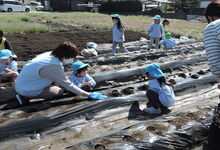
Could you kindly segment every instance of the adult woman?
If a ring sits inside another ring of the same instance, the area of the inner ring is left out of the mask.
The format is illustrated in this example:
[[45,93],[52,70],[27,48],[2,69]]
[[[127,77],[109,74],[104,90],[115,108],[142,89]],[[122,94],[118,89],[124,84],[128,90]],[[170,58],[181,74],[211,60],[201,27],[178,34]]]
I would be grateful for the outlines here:
[[[208,58],[210,68],[213,74],[220,76],[220,2],[219,0],[215,0],[210,3],[207,8],[205,14],[207,20],[209,24],[208,24],[204,30],[204,39],[206,54],[207,60]],[[216,108],[214,113],[213,122],[210,127],[209,133],[208,144],[208,150],[219,150],[220,146],[219,140],[220,136],[220,103]]]
[[62,95],[64,90],[57,86],[50,86],[54,82],[58,84],[69,91],[78,95],[86,96],[92,99],[102,99],[106,97],[99,93],[89,93],[77,87],[67,78],[63,69],[63,64],[69,64],[73,62],[73,58],[77,56],[79,52],[76,46],[72,42],[65,41],[56,48],[56,49],[51,52],[44,53],[38,56],[27,63],[23,68],[20,74],[15,83],[15,89],[17,94],[16,97],[18,101],[21,105],[29,102],[30,99],[37,98],[47,99]]

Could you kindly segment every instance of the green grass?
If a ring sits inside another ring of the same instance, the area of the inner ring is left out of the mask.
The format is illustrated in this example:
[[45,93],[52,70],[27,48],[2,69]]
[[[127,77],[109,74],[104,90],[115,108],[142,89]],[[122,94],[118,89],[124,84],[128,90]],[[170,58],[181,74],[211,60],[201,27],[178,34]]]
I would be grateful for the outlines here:
[[7,33],[17,33],[34,32],[49,32],[50,30],[50,28],[48,26],[41,24],[33,22],[33,23],[28,21],[30,20],[29,17],[25,15],[27,14],[13,14],[9,15],[5,14],[6,15],[0,15],[0,21],[1,19],[0,25],[0,29]]
[[[75,26],[79,28],[97,30],[110,30],[113,24],[110,15],[101,14],[97,13],[77,12],[70,12],[68,13],[34,13],[14,14],[10,14],[0,15],[0,20],[5,20],[0,22],[0,29],[1,29],[9,33],[15,33],[36,32],[40,32],[63,31],[68,31],[68,28],[64,27],[52,27],[46,24],[42,24],[42,20],[65,25],[70,25]],[[171,32],[177,35],[185,35],[200,39],[202,36],[203,29],[207,23],[190,22],[182,20],[178,20],[172,19],[169,27]],[[122,16],[122,20],[127,30],[142,32],[146,32],[146,31],[149,26],[153,21],[151,17],[145,16]]]

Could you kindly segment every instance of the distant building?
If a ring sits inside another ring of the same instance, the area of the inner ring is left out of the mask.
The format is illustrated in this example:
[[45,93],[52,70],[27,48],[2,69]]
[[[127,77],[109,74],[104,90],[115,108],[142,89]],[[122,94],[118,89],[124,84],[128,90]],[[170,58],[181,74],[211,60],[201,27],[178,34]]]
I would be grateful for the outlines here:
[[208,4],[212,2],[212,0],[201,0],[200,4],[200,8],[205,8],[209,5]]
[[[86,11],[90,10],[90,7],[91,5],[103,2],[103,0],[40,0],[42,4],[46,7],[47,10],[52,10],[50,9],[57,11]],[[88,7],[86,6],[88,3]]]

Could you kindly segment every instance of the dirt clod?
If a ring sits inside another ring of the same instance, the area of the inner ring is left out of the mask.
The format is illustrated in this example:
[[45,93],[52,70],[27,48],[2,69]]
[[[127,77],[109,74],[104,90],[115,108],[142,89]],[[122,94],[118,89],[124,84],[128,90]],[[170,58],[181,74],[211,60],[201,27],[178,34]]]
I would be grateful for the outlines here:
[[205,71],[201,70],[198,72],[196,73],[200,75],[205,75],[207,73]]
[[147,129],[149,131],[156,131],[156,128],[152,126],[148,126]]
[[134,88],[133,87],[129,87],[124,89],[121,91],[121,92],[126,95],[134,94]]
[[195,74],[191,75],[191,78],[196,79],[200,78],[199,77],[199,75],[198,74]]
[[139,87],[138,86],[138,90],[142,91],[146,91],[148,89],[148,85],[144,84],[146,85],[143,85]]
[[114,90],[108,95],[113,97],[117,97],[121,96],[121,94],[118,90]]
[[177,83],[176,82],[174,79],[171,79],[167,81],[169,82],[169,83],[173,85]]
[[183,78],[187,78],[187,75],[184,73],[179,73],[178,76]]
[[105,146],[100,144],[96,144],[98,145],[95,145],[94,149],[95,147],[95,150],[106,150]]
[[127,135],[126,135],[122,137],[122,140],[128,142],[136,142],[136,139],[134,137]]

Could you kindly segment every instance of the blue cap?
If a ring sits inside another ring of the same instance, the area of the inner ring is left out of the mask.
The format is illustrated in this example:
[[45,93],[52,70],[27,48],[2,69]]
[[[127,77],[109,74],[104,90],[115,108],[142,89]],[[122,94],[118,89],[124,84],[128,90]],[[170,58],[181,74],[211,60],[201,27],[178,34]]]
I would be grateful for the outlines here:
[[13,57],[13,55],[11,51],[7,49],[2,49],[4,50],[0,50],[0,59],[7,59],[11,57]]
[[114,14],[113,13],[112,18],[116,18],[120,19],[120,15],[118,14]]
[[155,15],[153,19],[158,20],[162,19],[161,18],[161,16],[160,15],[156,15],[156,17]]
[[89,64],[86,64],[80,61],[78,61],[72,64],[72,69],[74,72],[75,73],[79,70],[85,67],[89,66]]
[[165,76],[161,69],[160,70],[160,66],[156,64],[151,64],[147,66],[145,70],[145,73],[149,73],[154,79],[157,79]]

